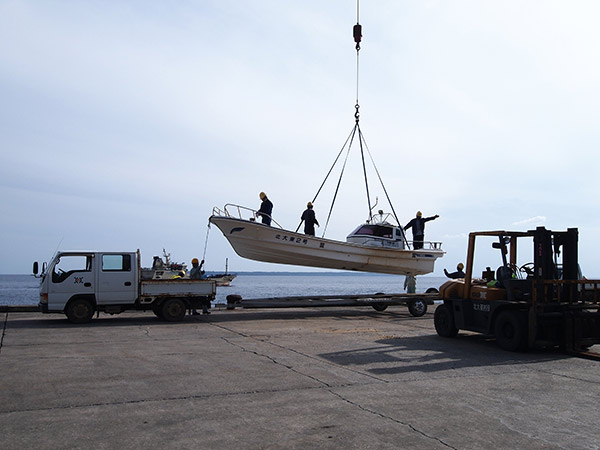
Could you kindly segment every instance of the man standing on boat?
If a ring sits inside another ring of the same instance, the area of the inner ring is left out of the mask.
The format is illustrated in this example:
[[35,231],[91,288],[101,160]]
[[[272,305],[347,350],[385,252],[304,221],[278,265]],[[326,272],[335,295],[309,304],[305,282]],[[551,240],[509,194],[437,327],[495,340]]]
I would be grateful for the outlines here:
[[272,202],[269,200],[264,192],[260,192],[259,196],[262,201],[259,211],[257,212],[257,216],[262,218],[262,223],[266,225],[271,225],[271,217],[273,206]]
[[314,225],[319,226],[315,213],[313,209],[313,205],[310,201],[307,204],[307,209],[303,213],[300,220],[304,221],[304,234],[315,236],[315,230]]
[[413,249],[419,249],[423,248],[425,222],[429,221],[434,220],[440,216],[438,215],[433,216],[426,218],[422,218],[422,212],[418,211],[415,218],[410,221],[404,228],[405,231],[409,228],[412,228],[413,240]]

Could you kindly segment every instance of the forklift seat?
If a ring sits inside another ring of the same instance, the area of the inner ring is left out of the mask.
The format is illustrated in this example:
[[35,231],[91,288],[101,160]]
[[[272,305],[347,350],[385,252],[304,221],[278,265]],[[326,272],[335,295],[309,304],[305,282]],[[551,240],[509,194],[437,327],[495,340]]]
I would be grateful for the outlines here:
[[504,266],[499,266],[497,270],[496,271],[496,279],[498,282],[498,287],[505,287],[505,281],[507,280],[511,280],[512,278],[512,271],[510,267],[506,266],[502,265]]

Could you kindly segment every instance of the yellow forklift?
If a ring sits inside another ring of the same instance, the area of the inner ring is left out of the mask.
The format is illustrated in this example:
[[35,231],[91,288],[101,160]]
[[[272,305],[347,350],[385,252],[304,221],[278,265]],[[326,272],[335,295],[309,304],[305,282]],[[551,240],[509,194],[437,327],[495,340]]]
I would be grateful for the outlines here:
[[[435,310],[434,321],[437,334],[443,337],[455,337],[461,329],[494,336],[500,347],[510,351],[521,351],[535,347],[559,347],[565,351],[580,356],[599,358],[600,354],[589,352],[590,347],[600,343],[600,280],[587,280],[582,278],[578,262],[578,230],[572,227],[566,231],[553,231],[540,227],[526,232],[498,231],[471,232],[469,236],[465,278],[448,281],[440,287],[440,298],[444,301]],[[473,278],[476,240],[491,240],[493,249],[499,250],[501,265],[494,271],[488,267],[482,274],[482,278]],[[518,257],[523,255],[523,244],[529,244],[531,250],[524,264],[518,263]]]

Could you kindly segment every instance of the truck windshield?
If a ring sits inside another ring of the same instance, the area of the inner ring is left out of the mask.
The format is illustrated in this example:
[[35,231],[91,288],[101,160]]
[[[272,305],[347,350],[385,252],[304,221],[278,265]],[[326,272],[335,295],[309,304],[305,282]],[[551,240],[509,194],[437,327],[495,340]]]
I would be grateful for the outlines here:
[[75,272],[87,272],[91,270],[91,256],[87,255],[61,255],[54,265],[52,273],[52,281],[55,283],[59,283],[65,280],[71,274]]

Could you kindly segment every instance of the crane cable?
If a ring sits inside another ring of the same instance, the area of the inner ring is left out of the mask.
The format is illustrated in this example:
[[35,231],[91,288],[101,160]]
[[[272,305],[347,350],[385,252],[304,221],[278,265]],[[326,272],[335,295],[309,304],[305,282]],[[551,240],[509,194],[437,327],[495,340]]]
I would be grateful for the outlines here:
[[[362,27],[359,22],[359,0],[357,0],[357,22],[353,27],[353,36],[355,44],[356,54],[356,98],[354,118],[355,118],[355,124],[344,144],[340,150],[320,187],[314,197],[311,203],[315,202],[323,187],[347,145],[347,150],[346,155],[338,181],[322,236],[324,238],[332,212],[335,203],[350,151],[357,131],[358,131],[358,139],[361,152],[361,157],[365,182],[369,216],[368,222],[372,222],[372,211],[364,151],[366,150],[380,182],[392,211],[393,215],[399,226],[401,226],[398,218],[373,158],[365,140],[359,125],[360,115],[359,111],[360,107],[359,102],[359,70],[360,66],[359,53],[361,48],[362,34]],[[303,222],[301,221],[296,230],[297,232]],[[403,233],[404,240],[407,245],[406,238]]]
[[372,212],[366,167],[364,155],[362,134],[360,129],[359,122],[360,117],[359,110],[360,107],[359,102],[359,59],[360,45],[362,38],[362,27],[359,22],[359,15],[360,11],[359,4],[359,0],[357,0],[357,22],[353,29],[353,35],[355,43],[356,53],[356,93],[355,116],[355,131],[358,130],[359,135],[359,139],[358,139],[361,152],[361,157],[363,168],[369,215],[369,223],[372,219]]

